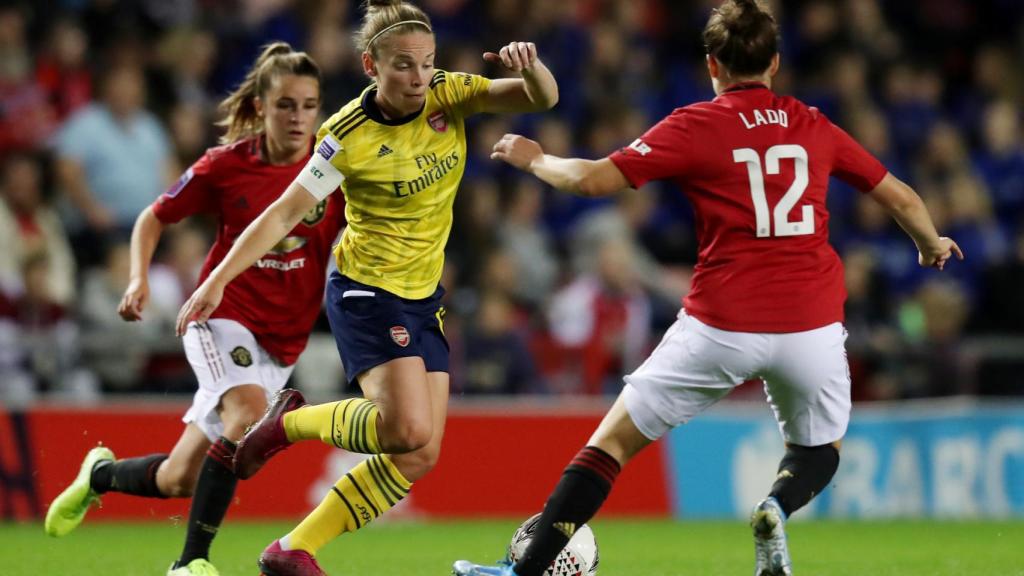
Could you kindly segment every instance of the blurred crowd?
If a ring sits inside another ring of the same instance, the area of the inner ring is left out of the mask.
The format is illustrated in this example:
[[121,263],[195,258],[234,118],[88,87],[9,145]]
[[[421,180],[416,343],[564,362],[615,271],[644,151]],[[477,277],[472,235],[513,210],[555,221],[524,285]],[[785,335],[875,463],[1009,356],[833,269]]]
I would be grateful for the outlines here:
[[[195,385],[171,326],[176,312],[195,284],[215,223],[198,218],[168,229],[151,273],[153,296],[144,322],[126,324],[115,312],[128,278],[128,241],[133,219],[218,139],[216,104],[240,81],[263,43],[281,39],[309,52],[322,68],[325,117],[367,85],[349,35],[360,18],[358,2],[343,0],[2,0],[0,15],[0,401],[28,400],[41,393],[91,398],[106,392],[187,392]],[[699,34],[715,2],[707,0],[418,0],[432,17],[438,40],[438,68],[500,76],[480,55],[513,40],[532,40],[560,83],[561,100],[554,112],[517,118],[476,117],[470,124],[470,156],[448,248],[446,331],[452,346],[453,393],[462,394],[609,394],[621,387],[621,376],[641,362],[673,319],[687,290],[696,256],[692,211],[680,191],[657,183],[598,202],[558,193],[489,159],[490,146],[507,131],[538,138],[552,154],[598,157],[630,142],[673,108],[712,97]],[[856,401],[962,394],[1024,395],[1024,174],[1024,3],[1016,0],[934,0],[902,3],[873,0],[789,0],[772,2],[783,29],[783,66],[774,87],[819,108],[922,194],[941,232],[956,239],[968,257],[941,273],[917,268],[915,247],[874,202],[835,181],[829,190],[831,238],[846,264],[848,346]],[[336,392],[344,387],[336,372],[315,366],[297,371],[298,384]],[[318,362],[337,361],[325,322],[319,324],[308,355]]]

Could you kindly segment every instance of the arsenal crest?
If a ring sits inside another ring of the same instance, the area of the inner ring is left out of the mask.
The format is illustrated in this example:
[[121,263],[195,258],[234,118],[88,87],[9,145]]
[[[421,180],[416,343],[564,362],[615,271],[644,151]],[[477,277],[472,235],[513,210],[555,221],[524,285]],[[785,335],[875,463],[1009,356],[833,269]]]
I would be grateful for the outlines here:
[[443,111],[438,111],[429,115],[427,119],[428,124],[437,132],[445,132],[447,129],[447,121]]
[[390,330],[390,336],[395,343],[402,347],[407,347],[411,338],[407,330],[404,326],[393,326]]

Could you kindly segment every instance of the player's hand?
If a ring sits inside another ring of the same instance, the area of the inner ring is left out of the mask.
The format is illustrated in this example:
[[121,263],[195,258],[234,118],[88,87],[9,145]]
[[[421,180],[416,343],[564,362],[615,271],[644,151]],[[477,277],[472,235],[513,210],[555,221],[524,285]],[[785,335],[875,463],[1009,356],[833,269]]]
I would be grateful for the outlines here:
[[222,284],[214,282],[207,278],[183,305],[179,312],[176,323],[176,333],[179,337],[184,335],[190,322],[195,321],[201,323],[207,321],[220,304],[223,297],[224,288]]
[[501,48],[498,53],[490,52],[485,52],[482,57],[487,61],[493,63],[499,63],[509,71],[518,73],[531,71],[537,62],[537,50],[535,44],[531,42],[516,42],[514,41]]
[[531,163],[542,157],[544,153],[539,143],[517,134],[505,134],[493,147],[491,159],[503,161],[521,170],[528,171]]
[[946,262],[955,254],[958,260],[964,260],[964,256],[958,245],[951,239],[947,237],[940,237],[937,243],[932,246],[920,249],[919,254],[919,264],[924,267],[933,267],[943,271]]
[[118,313],[124,321],[138,321],[142,319],[142,313],[148,303],[150,295],[149,286],[145,278],[140,279],[132,279],[129,284],[118,307]]

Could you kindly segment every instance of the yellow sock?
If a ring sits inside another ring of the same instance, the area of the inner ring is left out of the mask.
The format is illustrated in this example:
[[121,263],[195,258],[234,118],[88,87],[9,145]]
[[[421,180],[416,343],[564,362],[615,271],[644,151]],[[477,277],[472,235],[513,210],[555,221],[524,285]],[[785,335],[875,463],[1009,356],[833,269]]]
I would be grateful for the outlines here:
[[285,414],[283,419],[286,436],[291,443],[300,440],[319,439],[325,443],[353,452],[368,454],[377,454],[381,452],[377,434],[377,425],[379,410],[374,403],[363,398],[352,398],[341,401],[299,408]]
[[412,485],[393,464],[388,455],[376,455],[362,462],[353,468],[338,481],[332,490],[321,502],[288,536],[289,548],[304,550],[314,555],[329,541],[346,532],[353,532],[363,527],[392,507],[408,494]]

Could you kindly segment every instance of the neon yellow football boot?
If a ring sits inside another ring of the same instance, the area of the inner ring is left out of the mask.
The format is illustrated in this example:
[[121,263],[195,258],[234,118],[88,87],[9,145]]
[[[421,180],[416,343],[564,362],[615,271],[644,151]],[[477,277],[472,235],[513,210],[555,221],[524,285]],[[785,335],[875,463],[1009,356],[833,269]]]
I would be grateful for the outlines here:
[[91,505],[99,503],[100,497],[91,487],[91,472],[97,463],[106,460],[113,461],[115,457],[112,451],[108,448],[101,445],[90,450],[81,464],[80,470],[74,481],[59,495],[53,500],[46,514],[44,526],[45,531],[49,536],[59,537],[68,534],[80,524]]
[[193,560],[185,566],[176,568],[173,563],[165,576],[219,576],[218,570],[206,559],[198,558]]

